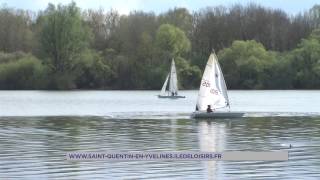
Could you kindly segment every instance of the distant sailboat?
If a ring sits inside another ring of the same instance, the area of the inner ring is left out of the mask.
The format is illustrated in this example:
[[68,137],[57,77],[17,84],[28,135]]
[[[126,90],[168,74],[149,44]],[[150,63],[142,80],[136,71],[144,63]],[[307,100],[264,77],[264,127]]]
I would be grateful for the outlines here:
[[[168,74],[164,83],[161,90],[160,95],[157,96],[160,98],[185,98],[185,96],[179,96],[178,93],[178,83],[177,76],[174,59],[172,59],[171,68],[170,73]],[[169,82],[169,86],[166,85],[168,85],[168,81]],[[167,88],[167,86],[168,87],[168,91]]]
[[[210,56],[207,63],[201,82],[197,102],[196,107],[196,111],[193,115],[193,117],[240,117],[244,115],[244,113],[238,112],[230,112],[230,105],[228,96],[227,89],[223,74],[216,55],[213,51]],[[228,107],[229,111],[224,112],[214,111],[217,109],[224,108]],[[211,114],[206,112],[209,105],[214,110]]]

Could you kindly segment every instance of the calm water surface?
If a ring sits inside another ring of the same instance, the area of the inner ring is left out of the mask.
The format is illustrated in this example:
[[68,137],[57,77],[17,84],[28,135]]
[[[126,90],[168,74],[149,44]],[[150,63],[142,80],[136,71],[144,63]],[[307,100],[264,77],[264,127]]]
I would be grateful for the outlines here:
[[[156,99],[157,91],[72,91],[68,92],[42,91],[0,91],[0,179],[320,179],[320,119],[316,116],[320,114],[320,91],[230,91],[230,97],[233,110],[250,112],[250,117],[239,119],[201,120],[190,119],[189,115],[194,109],[197,91],[184,91],[180,94],[187,95],[187,99],[171,100]],[[268,150],[289,150],[290,161],[276,162],[178,161],[147,161],[113,162],[98,161],[82,162],[71,162],[65,160],[65,153],[71,151],[112,151],[210,151],[243,150],[261,151]],[[292,149],[288,148],[291,143]]]

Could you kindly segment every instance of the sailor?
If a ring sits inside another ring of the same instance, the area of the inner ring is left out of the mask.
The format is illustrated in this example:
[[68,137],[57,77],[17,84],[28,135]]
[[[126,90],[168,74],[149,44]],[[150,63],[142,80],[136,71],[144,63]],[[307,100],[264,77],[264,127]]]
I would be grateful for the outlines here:
[[208,105],[207,109],[207,113],[210,113],[214,111],[211,109],[211,105]]

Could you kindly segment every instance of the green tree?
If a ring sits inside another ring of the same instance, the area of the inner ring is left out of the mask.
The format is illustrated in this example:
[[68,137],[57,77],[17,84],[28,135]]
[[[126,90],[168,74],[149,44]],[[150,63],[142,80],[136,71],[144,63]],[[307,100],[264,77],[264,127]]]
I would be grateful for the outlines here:
[[180,87],[184,89],[191,89],[195,87],[198,87],[201,80],[201,71],[198,66],[191,65],[188,61],[183,58],[179,57],[176,60],[177,64],[176,65],[178,70]]
[[105,13],[103,9],[93,10],[90,9],[84,13],[85,17],[84,18],[87,25],[91,28],[93,35],[93,40],[92,47],[97,50],[103,50],[108,47],[111,47],[115,45],[115,41],[114,43],[115,38],[114,36],[118,27],[119,23],[120,17],[119,13],[115,10],[111,10]]
[[187,35],[189,37],[190,33],[191,35],[193,19],[192,14],[189,13],[188,9],[184,8],[175,8],[172,10],[168,10],[166,13],[159,15],[159,22],[162,24],[170,24],[175,26],[179,28],[184,31]]
[[266,71],[267,76],[265,76],[264,81],[264,88],[269,89],[292,89],[293,87],[293,81],[295,74],[294,68],[292,67],[291,58],[292,54],[289,52],[284,53],[270,52],[270,53],[274,54],[276,60]]
[[314,31],[313,32],[309,37],[308,39],[303,39],[296,49],[291,52],[291,60],[292,66],[294,70],[296,73],[294,80],[294,87],[297,88],[301,89],[302,88],[306,88],[311,89],[320,88],[320,31],[319,29]]
[[22,10],[18,10],[4,6],[0,6],[0,51],[9,52],[22,51],[27,52],[31,52],[34,45],[34,39],[32,29],[32,14],[28,11]]
[[85,26],[82,20],[81,12],[74,2],[73,2],[66,6],[62,5],[56,6],[50,3],[48,7],[39,18],[39,22],[42,28],[40,36],[41,46],[44,58],[48,59],[47,63],[49,66],[53,74],[53,78],[52,87],[60,89],[71,88],[76,88],[74,82],[75,77],[76,79],[75,69],[75,65],[81,55],[82,52],[88,48],[91,38],[91,34],[89,28]]
[[172,25],[168,24],[162,24],[157,31],[156,36],[156,42],[158,46],[161,50],[169,52],[172,57],[176,57],[180,56],[184,53],[188,52],[191,48],[191,44],[189,40],[186,36],[184,32],[180,29]]
[[81,54],[80,60],[77,64],[76,66],[77,66],[78,75],[76,80],[76,84],[78,88],[83,89],[93,89],[108,88],[113,77],[113,73],[107,62],[104,61],[101,54],[98,53],[93,50],[87,50]]
[[12,59],[4,63],[0,63],[0,89],[42,89],[46,88],[47,72],[46,67],[42,65],[41,61],[29,54],[19,54],[18,56],[15,54],[7,54],[6,57],[17,57]]
[[262,44],[252,40],[250,41],[234,41],[230,48],[226,48],[220,51],[218,55],[222,65],[222,69],[225,75],[226,80],[228,85],[232,88],[251,89],[260,89],[265,87],[265,79],[268,79],[271,73],[270,68],[274,62],[275,58],[273,54],[266,51]]

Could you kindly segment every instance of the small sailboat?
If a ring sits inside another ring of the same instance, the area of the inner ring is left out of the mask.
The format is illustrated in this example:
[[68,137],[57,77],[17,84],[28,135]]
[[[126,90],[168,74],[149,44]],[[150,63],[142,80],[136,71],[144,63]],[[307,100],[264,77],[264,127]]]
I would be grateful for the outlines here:
[[[178,95],[178,83],[177,76],[174,59],[172,59],[171,68],[170,72],[167,76],[165,81],[162,87],[160,94],[157,96],[160,98],[174,98],[172,99],[181,98],[185,98],[185,96],[182,96]],[[168,89],[167,90],[168,81],[169,83]]]
[[[230,112],[230,105],[228,96],[227,89],[223,74],[216,55],[213,51],[209,57],[201,82],[197,102],[196,107],[196,111],[191,115],[195,118],[209,118],[211,117],[216,118],[220,117],[230,118],[237,117],[241,117],[245,114],[241,112]],[[218,109],[224,109],[229,108],[229,111],[215,111]],[[207,112],[208,108],[213,110],[213,112]]]

